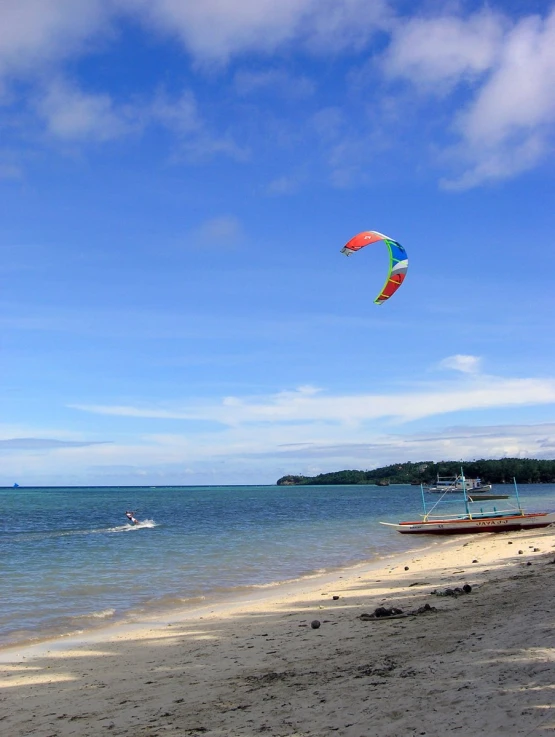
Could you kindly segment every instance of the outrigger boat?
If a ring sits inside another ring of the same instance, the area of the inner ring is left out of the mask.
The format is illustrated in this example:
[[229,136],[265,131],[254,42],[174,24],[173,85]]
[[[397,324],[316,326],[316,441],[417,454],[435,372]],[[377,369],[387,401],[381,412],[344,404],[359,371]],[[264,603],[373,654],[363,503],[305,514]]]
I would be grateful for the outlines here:
[[[431,509],[427,510],[424,489],[421,485],[424,513],[421,520],[415,521],[402,521],[398,523],[381,522],[381,524],[392,527],[402,534],[437,534],[441,535],[486,532],[500,532],[547,527],[555,522],[555,512],[525,512],[521,507],[515,478],[514,480],[516,507],[499,510],[495,507],[487,512],[482,508],[478,511],[472,511],[472,505],[486,501],[486,497],[473,499],[467,492],[465,479],[461,469],[462,493],[462,499],[457,500],[453,499],[453,493],[448,490],[435,502]],[[465,511],[459,514],[447,515],[433,515],[434,511],[442,501],[451,502],[458,501],[463,503]],[[443,495],[448,495],[448,499],[444,500]],[[509,498],[504,494],[502,498]]]

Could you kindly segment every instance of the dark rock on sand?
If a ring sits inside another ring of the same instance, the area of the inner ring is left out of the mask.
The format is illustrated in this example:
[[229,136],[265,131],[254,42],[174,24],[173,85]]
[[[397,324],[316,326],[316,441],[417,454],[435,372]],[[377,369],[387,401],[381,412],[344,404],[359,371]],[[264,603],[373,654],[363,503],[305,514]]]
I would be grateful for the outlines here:
[[437,610],[436,608],[427,603],[411,613],[416,614],[421,614],[429,612],[436,612]]
[[390,608],[382,607],[377,607],[374,612],[375,617],[388,617],[394,615],[403,614],[402,610],[394,607]]
[[430,593],[439,596],[450,596],[457,597],[457,596],[470,593],[472,591],[472,587],[468,584],[464,584],[463,587],[447,588],[443,590],[435,590]]
[[385,618],[393,616],[398,616],[403,614],[403,610],[393,607],[389,608],[383,607],[377,607],[372,614],[364,613],[360,615],[360,619],[370,619]]
[[416,609],[406,613],[405,613],[400,609],[393,607],[389,608],[383,607],[378,607],[372,614],[364,613],[359,616],[362,621],[379,620],[384,620],[390,618],[402,618],[416,615],[429,613],[438,611],[435,607],[426,604]]

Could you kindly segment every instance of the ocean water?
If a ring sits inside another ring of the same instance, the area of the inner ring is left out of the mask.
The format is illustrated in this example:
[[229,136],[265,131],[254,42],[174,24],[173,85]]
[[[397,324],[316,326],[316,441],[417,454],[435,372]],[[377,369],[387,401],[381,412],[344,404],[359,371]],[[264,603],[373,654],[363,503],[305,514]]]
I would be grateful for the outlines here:
[[[0,489],[0,646],[73,633],[127,618],[194,605],[220,597],[360,562],[439,543],[438,538],[401,535],[378,522],[417,518],[422,509],[419,486],[356,486],[278,487],[274,486],[43,488]],[[555,485],[520,486],[521,502],[528,509],[555,509]],[[131,509],[142,524],[132,527],[124,516]],[[511,491],[506,485],[493,488],[504,493]]]

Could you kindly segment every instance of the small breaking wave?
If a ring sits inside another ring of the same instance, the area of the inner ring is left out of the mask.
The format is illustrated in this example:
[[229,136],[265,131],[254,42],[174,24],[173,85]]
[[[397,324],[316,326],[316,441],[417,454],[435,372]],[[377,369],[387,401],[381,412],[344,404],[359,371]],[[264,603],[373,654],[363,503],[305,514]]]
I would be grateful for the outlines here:
[[91,619],[104,619],[112,617],[117,611],[113,608],[103,610],[79,615],[72,616],[74,620]]
[[77,529],[71,530],[61,530],[53,531],[43,530],[20,532],[9,536],[10,541],[14,542],[30,540],[51,539],[65,537],[82,536],[120,532],[128,532],[140,529],[151,529],[160,525],[151,519],[147,519],[136,525],[126,524],[110,527]]
[[107,532],[128,532],[143,529],[149,529],[159,526],[155,521],[151,519],[147,519],[138,523],[134,525],[130,524],[121,525],[105,530]]

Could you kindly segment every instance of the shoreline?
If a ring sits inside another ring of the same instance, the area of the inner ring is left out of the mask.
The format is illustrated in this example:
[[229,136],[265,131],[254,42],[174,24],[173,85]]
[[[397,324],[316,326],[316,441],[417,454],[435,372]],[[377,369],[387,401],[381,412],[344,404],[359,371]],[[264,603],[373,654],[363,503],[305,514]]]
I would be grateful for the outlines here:
[[342,575],[346,571],[362,566],[374,566],[384,561],[409,554],[413,550],[425,549],[436,544],[448,542],[438,538],[425,540],[416,538],[409,540],[408,536],[397,535],[394,539],[398,540],[399,546],[379,553],[375,553],[373,557],[325,567],[305,572],[295,577],[261,583],[243,584],[227,587],[218,587],[210,589],[204,593],[193,593],[190,597],[164,594],[152,597],[140,604],[119,610],[108,608],[89,613],[67,614],[67,620],[74,620],[74,624],[49,623],[36,630],[13,630],[0,636],[0,663],[4,651],[39,646],[44,643],[86,638],[108,630],[125,627],[140,627],[142,623],[149,623],[160,619],[194,615],[197,610],[262,596],[267,592],[291,586],[302,586],[305,582],[327,576]]
[[[408,735],[482,734],[527,735],[555,731],[555,711],[552,707],[555,636],[553,632],[555,559],[555,528],[515,532],[466,535],[344,569],[269,588],[241,598],[124,626],[114,626],[73,640],[63,638],[26,648],[4,648],[0,663],[0,721],[10,736],[40,735],[125,735],[178,733],[211,737],[259,734],[320,737],[332,733],[349,737]],[[397,618],[360,619],[380,606],[400,608],[406,616]],[[455,596],[433,595],[467,583],[472,592]],[[321,626],[312,630],[311,621],[318,619]]]
[[[455,540],[436,537],[428,540],[414,539],[415,547],[383,554],[343,566],[334,566],[323,570],[310,572],[295,578],[261,584],[243,585],[194,597],[172,605],[156,604],[148,611],[142,608],[127,610],[111,621],[85,626],[70,632],[60,632],[53,629],[13,642],[0,642],[0,663],[7,662],[12,652],[25,652],[27,658],[36,652],[41,653],[47,649],[65,650],[67,645],[97,641],[131,631],[137,632],[156,625],[163,626],[170,620],[177,622],[203,617],[215,612],[230,611],[278,596],[286,596],[311,586],[319,587],[349,575],[354,575],[360,568],[366,573],[423,551],[430,550],[439,545],[453,545]],[[93,615],[78,615],[84,619],[93,619]]]

